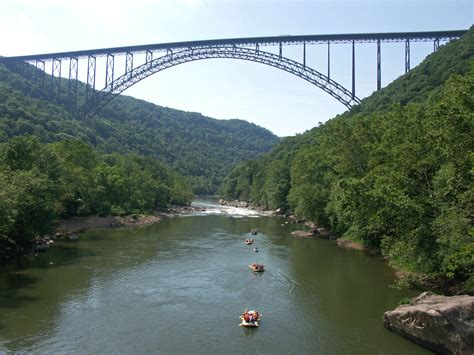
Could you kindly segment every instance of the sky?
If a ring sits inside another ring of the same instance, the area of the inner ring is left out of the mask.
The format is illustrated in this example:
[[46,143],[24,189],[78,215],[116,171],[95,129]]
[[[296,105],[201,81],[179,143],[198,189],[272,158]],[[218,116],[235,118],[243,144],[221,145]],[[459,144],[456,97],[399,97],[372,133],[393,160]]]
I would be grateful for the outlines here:
[[[474,18],[474,0],[309,0],[303,1],[253,0],[44,0],[0,0],[0,55],[9,56],[157,43],[225,38],[288,35],[335,34],[451,30],[466,29],[472,26]],[[162,106],[200,113],[218,119],[243,119],[268,129],[279,136],[288,136],[301,133],[345,111],[346,107],[325,92],[304,80],[280,70],[260,64],[231,59],[209,59],[179,65],[153,75],[126,90],[123,94],[146,100]],[[356,95],[360,98],[368,96],[376,89],[376,44],[358,44],[356,48]],[[402,44],[382,44],[382,87],[404,73],[404,48]],[[340,45],[331,46],[331,78],[347,88],[351,88],[351,45]],[[307,46],[307,65],[323,73],[327,72],[327,46]],[[411,43],[411,64],[412,68],[433,51],[433,43]],[[283,47],[283,55],[301,62],[302,48],[297,46]],[[265,47],[269,51],[276,53],[278,49]],[[98,71],[97,78],[106,75]]]

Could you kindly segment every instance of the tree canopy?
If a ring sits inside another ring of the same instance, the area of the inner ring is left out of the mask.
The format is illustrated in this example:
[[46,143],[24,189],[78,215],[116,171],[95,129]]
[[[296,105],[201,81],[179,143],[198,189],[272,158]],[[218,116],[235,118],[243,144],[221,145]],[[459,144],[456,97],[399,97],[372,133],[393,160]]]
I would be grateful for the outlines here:
[[[159,106],[122,95],[115,98],[101,113],[98,117],[87,119],[73,107],[67,105],[67,81],[63,78],[61,84],[63,89],[59,97],[49,91],[51,76],[45,76],[45,90],[41,88],[42,79],[34,80],[35,76],[44,74],[39,72],[29,77],[23,74],[20,67],[0,65],[0,142],[6,142],[13,137],[23,135],[35,135],[43,144],[68,139],[77,138],[93,146],[98,150],[105,153],[138,154],[156,158],[188,177],[196,194],[211,194],[216,192],[224,177],[236,163],[254,158],[270,150],[270,148],[280,140],[268,130],[242,120],[216,120],[194,112],[186,112]],[[85,94],[85,84],[78,83],[78,102],[79,106],[83,103]],[[31,67],[31,71],[37,70]]]
[[472,28],[463,38],[441,48],[409,73],[363,101],[361,105],[300,136],[286,139],[262,158],[240,164],[225,178],[221,193],[225,198],[249,200],[270,209],[280,208],[297,214],[350,239],[355,240],[390,257],[391,263],[404,270],[438,276],[464,285],[465,289],[474,291],[474,31]]
[[55,219],[76,216],[96,214],[101,215],[120,215],[151,212],[157,209],[165,208],[172,204],[188,204],[194,196],[185,177],[167,167],[153,158],[136,155],[125,156],[100,153],[91,146],[79,140],[66,140],[49,144],[42,144],[35,136],[20,136],[0,145],[0,236],[8,237],[19,245],[27,245],[33,238],[51,232]]

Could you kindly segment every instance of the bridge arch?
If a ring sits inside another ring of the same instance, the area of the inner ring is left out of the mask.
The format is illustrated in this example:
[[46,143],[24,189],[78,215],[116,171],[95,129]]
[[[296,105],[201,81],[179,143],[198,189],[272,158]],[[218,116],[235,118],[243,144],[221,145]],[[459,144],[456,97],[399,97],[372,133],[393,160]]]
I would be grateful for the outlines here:
[[305,65],[285,57],[257,49],[239,47],[234,45],[223,45],[221,46],[209,46],[191,47],[174,52],[169,51],[168,54],[149,61],[131,70],[112,81],[105,87],[101,91],[97,93],[91,103],[86,104],[84,111],[89,115],[97,113],[109,102],[117,95],[121,93],[133,85],[146,78],[165,69],[189,62],[206,59],[215,59],[220,58],[237,59],[260,63],[280,69],[305,80],[316,86],[332,96],[349,108],[356,104],[360,103],[360,99],[355,96],[347,89],[335,81],[323,74]]

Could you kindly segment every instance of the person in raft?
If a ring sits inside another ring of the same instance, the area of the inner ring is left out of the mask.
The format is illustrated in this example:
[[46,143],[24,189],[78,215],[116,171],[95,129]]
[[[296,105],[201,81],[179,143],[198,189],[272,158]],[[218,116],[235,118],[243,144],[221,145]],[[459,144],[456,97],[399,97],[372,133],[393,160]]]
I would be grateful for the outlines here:
[[248,309],[245,309],[242,316],[245,321],[248,322],[249,322],[249,320]]
[[259,317],[259,313],[256,311],[252,311],[252,313],[249,313],[248,309],[245,309],[243,313],[242,317],[247,323],[249,322],[253,322],[258,321]]

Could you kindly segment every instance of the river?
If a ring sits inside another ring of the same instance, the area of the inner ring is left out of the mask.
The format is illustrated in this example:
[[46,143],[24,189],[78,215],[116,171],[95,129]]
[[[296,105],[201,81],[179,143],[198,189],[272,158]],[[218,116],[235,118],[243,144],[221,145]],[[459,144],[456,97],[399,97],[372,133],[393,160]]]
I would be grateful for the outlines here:
[[[425,350],[385,329],[382,324],[383,312],[395,307],[401,298],[416,295],[411,290],[399,291],[391,286],[394,282],[394,273],[383,261],[360,252],[340,248],[332,241],[309,238],[296,238],[290,235],[298,226],[284,224],[283,218],[263,216],[249,210],[221,207],[202,200],[196,204],[206,208],[203,212],[167,220],[155,225],[133,229],[96,229],[81,234],[78,241],[59,241],[50,250],[35,257],[25,258],[20,264],[0,267],[0,352],[29,352],[45,354],[136,354],[151,353],[174,354],[238,354],[242,353],[279,354],[428,354]],[[245,308],[259,310],[263,315],[259,329],[239,328],[239,316]],[[267,271],[255,274],[247,267],[252,261],[265,264]],[[260,252],[255,252],[243,240],[252,237]],[[253,228],[259,229],[258,235],[251,236],[249,232]]]

